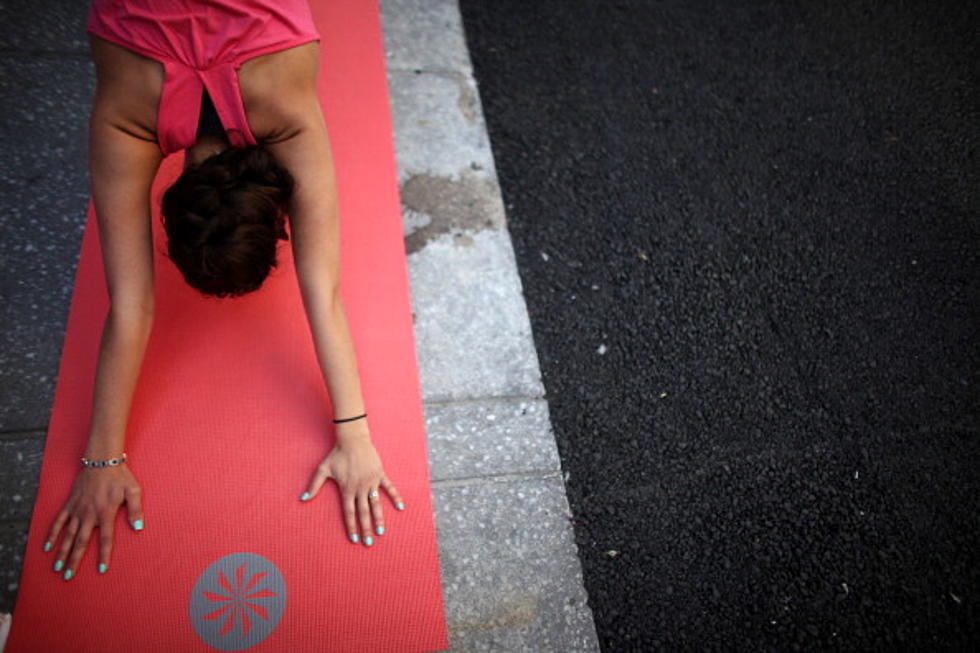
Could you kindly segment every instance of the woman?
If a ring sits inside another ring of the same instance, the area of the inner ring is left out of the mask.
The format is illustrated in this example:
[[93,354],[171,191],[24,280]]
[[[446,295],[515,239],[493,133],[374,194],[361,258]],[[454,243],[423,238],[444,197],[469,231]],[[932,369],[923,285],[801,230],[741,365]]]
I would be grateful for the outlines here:
[[184,150],[186,168],[161,201],[169,257],[189,284],[208,296],[235,297],[258,289],[275,263],[276,241],[290,239],[304,306],[336,417],[336,446],[318,465],[301,500],[311,500],[332,477],[341,490],[347,534],[352,542],[371,546],[372,519],[378,536],[384,532],[378,488],[384,488],[399,509],[404,509],[397,491],[387,478],[369,435],[350,334],[339,290],[339,234],[335,182],[329,141],[316,93],[319,39],[306,0],[93,0],[86,25],[98,80],[90,122],[89,155],[90,179],[111,306],[105,320],[97,368],[89,437],[80,471],[64,505],[52,523],[43,551],[50,551],[63,531],[54,566],[68,581],[77,569],[94,528],[99,527],[98,571],[107,572],[116,513],[124,501],[132,528],[142,530],[141,488],[124,462],[124,435],[130,404],[153,319],[153,270],[149,192],[160,163],[167,154]]

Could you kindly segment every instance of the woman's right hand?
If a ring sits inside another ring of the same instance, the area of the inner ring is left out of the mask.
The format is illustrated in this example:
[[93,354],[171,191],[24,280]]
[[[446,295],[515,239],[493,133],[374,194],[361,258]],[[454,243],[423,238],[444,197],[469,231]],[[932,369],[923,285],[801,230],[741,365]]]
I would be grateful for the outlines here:
[[143,528],[143,516],[141,504],[141,488],[124,462],[116,466],[95,468],[87,467],[80,470],[73,484],[69,497],[53,522],[44,546],[44,551],[51,550],[60,532],[65,528],[63,540],[58,548],[54,571],[65,569],[64,579],[68,580],[77,572],[79,564],[85,552],[93,528],[98,526],[100,531],[98,560],[100,573],[105,573],[108,567],[112,545],[113,529],[117,512],[121,504],[125,501],[130,525],[137,531]]

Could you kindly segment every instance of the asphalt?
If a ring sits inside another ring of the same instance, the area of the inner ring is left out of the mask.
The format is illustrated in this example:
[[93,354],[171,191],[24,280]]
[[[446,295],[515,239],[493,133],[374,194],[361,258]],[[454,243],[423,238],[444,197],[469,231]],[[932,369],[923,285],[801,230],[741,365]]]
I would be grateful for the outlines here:
[[589,601],[603,650],[972,650],[980,644],[980,485],[978,481],[980,276],[978,198],[977,4],[964,2],[576,1],[461,0],[460,9],[486,119],[568,491]]

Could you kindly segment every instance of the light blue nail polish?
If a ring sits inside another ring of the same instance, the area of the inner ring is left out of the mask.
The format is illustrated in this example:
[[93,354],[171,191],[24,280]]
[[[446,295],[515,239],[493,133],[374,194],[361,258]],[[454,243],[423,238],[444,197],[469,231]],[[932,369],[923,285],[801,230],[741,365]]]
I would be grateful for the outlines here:
[[400,502],[399,502],[396,504],[396,508],[399,510],[404,510],[404,504]]
[[139,519],[141,520],[136,520],[132,523],[134,530],[138,531],[143,529],[144,527],[143,520]]
[[304,492],[300,498],[301,501],[305,501],[309,499],[310,495],[308,492]]
[[364,539],[364,544],[367,546],[371,546],[373,543],[372,537],[367,535]]
[[47,552],[51,550],[53,544],[49,541],[44,543],[43,551]]
[[350,533],[350,538],[353,543],[357,543],[358,541],[358,535],[355,533],[351,534]]
[[58,572],[62,569],[64,565],[63,561],[59,560],[57,560],[54,565],[54,571]]
[[377,535],[382,535],[384,532],[384,528],[381,526],[377,526],[375,530]]
[[63,578],[65,579],[63,580],[68,580],[72,578],[73,573],[71,569],[67,569],[64,574]]
[[98,567],[98,570],[100,574],[102,574],[106,573],[107,567],[108,566],[104,563],[100,563]]

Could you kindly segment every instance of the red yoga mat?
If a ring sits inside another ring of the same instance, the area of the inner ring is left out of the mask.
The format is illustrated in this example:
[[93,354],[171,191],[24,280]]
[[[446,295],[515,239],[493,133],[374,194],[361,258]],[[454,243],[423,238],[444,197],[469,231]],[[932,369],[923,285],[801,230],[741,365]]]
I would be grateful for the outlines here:
[[[157,210],[160,195],[182,169],[182,153],[164,160],[152,190],[156,287],[156,317],[133,400],[127,432],[128,464],[142,487],[146,529],[134,532],[119,510],[109,573],[97,574],[97,529],[74,578],[66,581],[52,569],[55,554],[41,552],[48,528],[67,497],[86,445],[102,321],[108,306],[95,216],[89,204],[39,483],[7,651],[205,651],[209,650],[304,651],[434,651],[448,648],[434,528],[378,6],[375,0],[310,0],[321,39],[319,94],[334,153],[341,216],[342,288],[373,438],[386,472],[403,497],[407,509],[398,512],[381,489],[386,529],[370,548],[346,539],[339,488],[329,480],[313,502],[299,501],[314,469],[334,444],[332,412],[299,292],[289,245],[280,241],[279,264],[259,291],[235,299],[205,298],[185,284],[175,266],[161,255],[165,242]],[[203,619],[237,593],[235,619]]]

